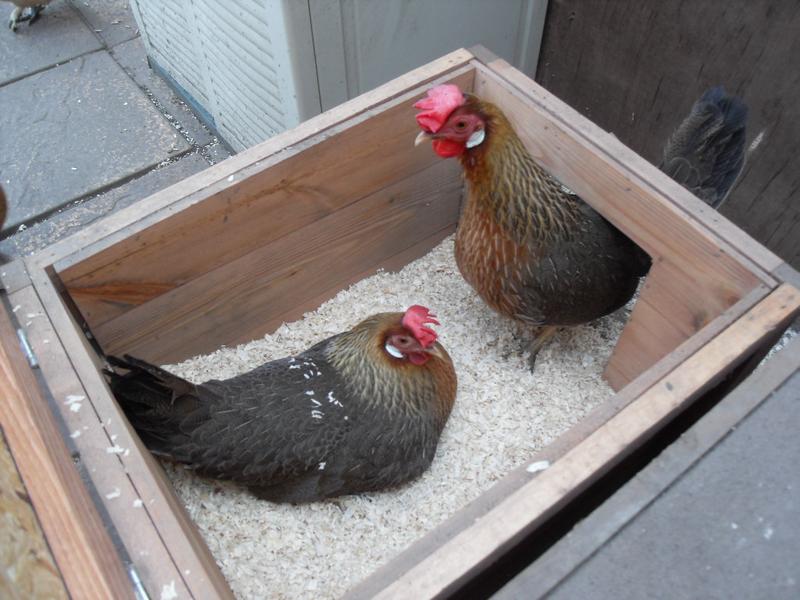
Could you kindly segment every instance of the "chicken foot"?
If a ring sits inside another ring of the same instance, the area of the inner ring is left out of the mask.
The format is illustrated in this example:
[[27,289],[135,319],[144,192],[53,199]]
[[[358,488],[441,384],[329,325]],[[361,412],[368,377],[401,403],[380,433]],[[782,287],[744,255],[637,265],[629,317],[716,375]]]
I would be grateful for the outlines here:
[[528,359],[528,363],[530,371],[534,371],[536,359],[541,349],[545,346],[558,330],[558,326],[540,326],[536,332],[528,348],[530,354]]

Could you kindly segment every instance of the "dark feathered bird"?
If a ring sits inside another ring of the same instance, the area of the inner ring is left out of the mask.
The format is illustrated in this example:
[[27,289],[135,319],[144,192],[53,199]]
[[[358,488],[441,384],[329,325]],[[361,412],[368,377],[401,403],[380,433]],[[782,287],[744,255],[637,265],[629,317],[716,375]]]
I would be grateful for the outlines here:
[[694,105],[690,113],[674,132],[665,146],[662,161],[659,167],[667,174],[714,208],[718,208],[726,198],[744,165],[747,108],[740,99],[726,94],[723,87],[717,86],[707,91]]
[[[455,251],[460,272],[487,304],[501,314],[540,328],[531,349],[531,360],[557,327],[582,324],[608,314],[624,305],[634,294],[640,277],[650,269],[650,257],[591,207],[556,181],[531,156],[499,107],[471,95],[465,95],[454,85],[441,85],[430,90],[427,97],[414,105],[422,111],[416,117],[422,130],[415,143],[431,139],[435,151],[444,158],[459,157],[469,189],[457,229]],[[662,169],[711,205],[716,207],[725,199],[743,164],[747,109],[739,99],[726,95],[722,88],[713,88],[700,99],[666,144]]]
[[424,307],[413,306],[404,313],[381,313],[368,318],[348,331],[322,341],[303,353],[271,362],[233,378],[196,385],[136,358],[108,358],[111,365],[128,373],[107,372],[112,391],[149,450],[188,465],[204,476],[235,481],[263,499],[285,502],[307,502],[340,495],[379,490],[406,482],[422,474],[430,465],[456,395],[456,375],[450,358],[427,324],[438,324]]
[[37,20],[44,9],[52,0],[8,0],[15,6],[9,18],[8,27],[15,33],[19,23],[27,21],[31,25]]

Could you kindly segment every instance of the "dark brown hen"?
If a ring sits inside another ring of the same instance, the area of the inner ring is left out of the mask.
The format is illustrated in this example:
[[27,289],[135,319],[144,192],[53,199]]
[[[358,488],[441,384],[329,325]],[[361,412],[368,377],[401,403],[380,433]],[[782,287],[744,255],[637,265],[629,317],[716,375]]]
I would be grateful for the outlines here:
[[149,450],[190,466],[202,475],[241,483],[261,498],[279,502],[307,502],[340,495],[384,489],[409,481],[424,472],[430,465],[456,395],[456,376],[451,360],[428,325],[436,322],[425,307],[413,306],[404,313],[381,313],[368,318],[348,331],[326,339],[301,354],[277,360],[227,380],[193,384],[134,357],[108,358],[113,367],[129,371],[125,374],[108,371],[111,389]]
[[[436,153],[445,158],[458,156],[463,168],[468,190],[456,234],[455,255],[460,272],[487,304],[499,313],[540,328],[531,350],[531,360],[557,327],[582,324],[608,314],[624,305],[633,296],[640,278],[650,268],[650,257],[590,206],[562,186],[534,161],[502,111],[493,104],[463,93],[454,85],[441,85],[429,91],[427,97],[414,105],[422,111],[416,117],[422,130],[416,141],[431,140]],[[746,108],[740,100],[726,95],[721,88],[713,88],[700,99],[666,145],[662,169],[714,207],[721,203],[741,170],[744,156]]]

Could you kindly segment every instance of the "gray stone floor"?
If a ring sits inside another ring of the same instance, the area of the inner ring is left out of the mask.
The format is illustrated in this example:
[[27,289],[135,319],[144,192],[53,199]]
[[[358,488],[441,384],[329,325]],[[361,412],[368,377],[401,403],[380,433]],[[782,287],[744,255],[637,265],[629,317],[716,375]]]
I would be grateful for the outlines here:
[[228,157],[230,153],[163,80],[149,69],[142,41],[127,0],[54,0],[32,26],[22,22],[15,34],[4,25],[13,5],[0,2],[0,152],[0,182],[8,198],[9,213],[0,235],[0,252],[9,257],[26,255],[75,232],[87,224]]

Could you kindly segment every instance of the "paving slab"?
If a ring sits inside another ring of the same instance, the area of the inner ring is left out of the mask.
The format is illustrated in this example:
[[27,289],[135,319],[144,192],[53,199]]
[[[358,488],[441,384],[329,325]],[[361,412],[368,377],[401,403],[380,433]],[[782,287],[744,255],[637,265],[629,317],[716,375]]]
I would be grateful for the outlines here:
[[109,48],[138,36],[138,26],[131,11],[129,0],[71,0],[71,4],[80,12],[96,34],[100,36]]
[[92,223],[134,203],[135,202],[207,168],[210,164],[197,152],[182,156],[178,160],[161,167],[157,167],[144,175],[109,191],[68,206],[55,213],[45,220],[16,233],[0,242],[0,254],[4,255],[6,260],[31,254],[61,239],[78,232]]
[[800,598],[800,473],[796,460],[800,455],[800,400],[800,374],[799,370],[743,421],[710,452],[555,589],[548,597],[556,600],[576,598],[613,598],[617,600],[648,598],[791,599]]
[[39,218],[77,199],[107,189],[168,159],[184,153],[191,147],[164,118],[145,95],[106,52],[96,52],[0,88],[0,180],[5,189],[10,207],[6,230],[16,229],[20,224]]
[[194,145],[203,146],[212,143],[215,139],[212,133],[200,121],[188,105],[180,99],[167,82],[149,67],[145,48],[140,36],[112,48],[112,55],[119,64],[160,108],[178,129],[182,131]]
[[7,28],[7,20],[13,8],[12,4],[0,1],[0,82],[1,86],[20,78],[101,48],[103,44],[94,33],[86,26],[79,13],[65,0],[57,0],[45,8],[38,20],[30,27],[27,22],[19,24],[16,34]]
[[215,141],[214,143],[204,148],[204,154],[211,164],[216,164],[228,158],[234,154],[221,141]]

